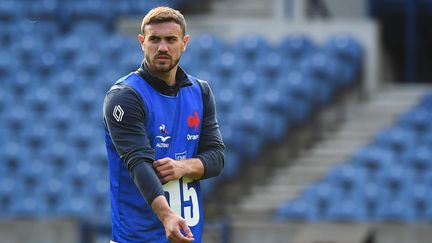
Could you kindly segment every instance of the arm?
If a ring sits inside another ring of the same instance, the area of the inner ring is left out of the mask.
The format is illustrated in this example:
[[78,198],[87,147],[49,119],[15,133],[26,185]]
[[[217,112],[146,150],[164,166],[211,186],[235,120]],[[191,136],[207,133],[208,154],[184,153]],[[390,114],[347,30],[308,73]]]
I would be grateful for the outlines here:
[[[163,188],[153,170],[151,165],[154,159],[154,151],[150,144],[145,127],[146,112],[143,107],[142,101],[135,92],[130,87],[123,85],[119,85],[114,89],[110,90],[106,96],[104,102],[104,120],[114,145],[121,158],[124,162],[139,190],[150,206],[153,199],[160,195],[164,195]],[[113,112],[116,106],[120,106],[123,113],[122,119],[118,121],[114,116]]]
[[[174,213],[169,206],[165,197],[163,196],[159,196],[154,199],[151,205],[152,208],[164,226],[167,238],[172,242],[190,242],[194,240],[193,235],[184,219]],[[186,235],[185,236],[181,233],[182,229]]]
[[203,96],[203,120],[201,130],[200,139],[198,147],[198,153],[196,158],[202,161],[204,168],[204,172],[201,179],[205,179],[217,176],[222,170],[224,166],[224,156],[225,146],[223,142],[219,127],[216,116],[216,106],[214,97],[208,83],[204,81],[199,80],[199,84],[201,88]]

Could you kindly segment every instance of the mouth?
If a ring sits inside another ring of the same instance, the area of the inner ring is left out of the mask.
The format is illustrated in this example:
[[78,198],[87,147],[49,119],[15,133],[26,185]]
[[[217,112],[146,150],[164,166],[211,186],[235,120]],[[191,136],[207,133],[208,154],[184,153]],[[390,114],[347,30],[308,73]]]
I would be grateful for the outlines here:
[[171,58],[167,55],[158,55],[157,54],[156,59],[163,60],[167,60]]

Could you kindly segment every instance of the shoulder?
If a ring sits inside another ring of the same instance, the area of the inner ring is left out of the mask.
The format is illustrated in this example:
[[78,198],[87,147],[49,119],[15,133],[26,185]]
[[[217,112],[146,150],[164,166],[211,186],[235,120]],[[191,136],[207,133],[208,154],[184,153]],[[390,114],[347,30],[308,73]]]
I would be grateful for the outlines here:
[[190,80],[195,80],[196,82],[199,86],[202,92],[203,96],[203,98],[207,97],[211,92],[210,86],[208,82],[208,81],[193,77],[194,76],[188,75]]
[[136,91],[130,86],[122,83],[118,84],[113,85],[107,93],[105,99],[106,100],[138,100],[141,98],[140,97]]
[[135,112],[145,111],[143,100],[133,88],[127,85],[121,83],[119,84],[114,84],[111,88],[107,93],[104,100],[104,111],[110,111],[118,107],[122,107],[123,111],[125,109],[134,111]]

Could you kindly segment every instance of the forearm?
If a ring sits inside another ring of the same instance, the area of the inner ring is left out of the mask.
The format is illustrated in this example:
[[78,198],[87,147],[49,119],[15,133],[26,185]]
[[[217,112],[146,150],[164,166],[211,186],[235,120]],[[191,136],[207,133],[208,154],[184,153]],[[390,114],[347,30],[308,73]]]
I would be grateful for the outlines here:
[[157,197],[152,201],[151,206],[153,210],[159,219],[164,225],[167,220],[167,219],[175,214],[171,208],[170,208],[165,196],[161,195]]
[[191,179],[196,180],[201,179],[204,174],[204,165],[202,161],[200,159],[196,158],[190,158],[192,159],[181,160],[182,164],[184,164],[184,172],[183,176],[187,177]]
[[132,178],[134,181],[141,194],[150,206],[153,200],[159,196],[164,195],[164,191],[162,187],[161,183],[158,178],[153,169],[152,164],[146,162],[142,162],[135,165],[131,171]]
[[222,148],[220,149],[212,149],[199,154],[196,157],[202,161],[204,168],[204,172],[201,178],[202,179],[207,179],[219,175],[222,170],[224,166],[224,149]]

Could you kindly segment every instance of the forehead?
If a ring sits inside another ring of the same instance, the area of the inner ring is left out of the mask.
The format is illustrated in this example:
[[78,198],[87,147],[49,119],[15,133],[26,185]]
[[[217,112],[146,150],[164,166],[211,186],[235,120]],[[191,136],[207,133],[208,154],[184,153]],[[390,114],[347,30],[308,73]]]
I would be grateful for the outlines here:
[[182,35],[182,31],[180,25],[174,22],[163,22],[161,23],[156,23],[145,26],[145,35],[148,36],[177,36],[181,37]]

